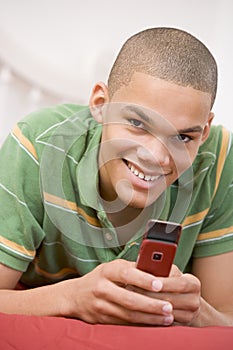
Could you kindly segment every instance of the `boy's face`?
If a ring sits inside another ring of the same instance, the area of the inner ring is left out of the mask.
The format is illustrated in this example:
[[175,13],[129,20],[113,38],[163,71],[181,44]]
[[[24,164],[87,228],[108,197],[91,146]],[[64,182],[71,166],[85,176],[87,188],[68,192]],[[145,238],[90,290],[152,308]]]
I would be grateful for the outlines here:
[[210,112],[211,99],[209,94],[187,87],[180,86],[142,73],[135,73],[129,85],[122,87],[115,93],[110,102],[108,98],[107,89],[103,84],[97,84],[91,97],[90,103],[94,117],[103,124],[103,130],[99,156],[100,182],[100,195],[107,201],[113,201],[118,200],[126,206],[138,208],[143,208],[153,203],[167,187],[173,183],[193,162],[200,146],[208,136],[210,126],[213,116]]

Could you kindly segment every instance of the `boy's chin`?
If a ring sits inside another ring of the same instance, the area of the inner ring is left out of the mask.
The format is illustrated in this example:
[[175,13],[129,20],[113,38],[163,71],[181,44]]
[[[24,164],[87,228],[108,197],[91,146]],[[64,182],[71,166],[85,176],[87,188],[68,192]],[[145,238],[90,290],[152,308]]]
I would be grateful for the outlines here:
[[155,198],[156,197],[151,198],[146,196],[140,196],[139,194],[135,193],[134,194],[134,195],[130,197],[128,196],[127,198],[126,194],[118,194],[120,201],[125,204],[125,208],[129,208],[140,209],[142,210],[146,208],[151,206],[157,199],[159,196]]

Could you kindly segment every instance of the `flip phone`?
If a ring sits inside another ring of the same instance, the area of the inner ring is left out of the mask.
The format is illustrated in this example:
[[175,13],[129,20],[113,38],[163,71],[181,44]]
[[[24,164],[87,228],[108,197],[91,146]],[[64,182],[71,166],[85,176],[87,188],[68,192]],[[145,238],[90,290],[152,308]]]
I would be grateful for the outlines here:
[[149,220],[143,238],[138,256],[136,265],[138,269],[139,269],[157,276],[167,277],[169,275],[170,271],[175,255],[178,243],[182,229],[182,225],[172,222],[156,220]]

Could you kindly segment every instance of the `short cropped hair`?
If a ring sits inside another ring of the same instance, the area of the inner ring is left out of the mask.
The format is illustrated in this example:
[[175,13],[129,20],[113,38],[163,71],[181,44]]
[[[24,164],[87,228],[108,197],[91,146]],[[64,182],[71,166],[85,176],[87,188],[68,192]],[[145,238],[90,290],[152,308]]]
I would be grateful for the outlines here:
[[109,75],[108,86],[110,99],[118,89],[129,84],[133,74],[136,72],[140,72],[183,86],[189,86],[201,91],[211,94],[211,109],[216,96],[217,86],[217,64],[212,54],[202,42],[186,31],[174,28],[159,27],[157,28],[150,28],[142,31],[130,37],[122,47],[113,65]]

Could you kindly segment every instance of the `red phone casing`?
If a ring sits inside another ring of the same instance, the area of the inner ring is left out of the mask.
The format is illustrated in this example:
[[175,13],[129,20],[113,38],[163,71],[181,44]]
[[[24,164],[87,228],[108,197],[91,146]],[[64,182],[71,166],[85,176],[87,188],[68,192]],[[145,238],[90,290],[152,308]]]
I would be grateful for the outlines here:
[[141,245],[140,250],[137,261],[137,268],[144,271],[152,274],[156,276],[166,277],[169,275],[171,267],[173,262],[177,247],[176,243],[162,241],[158,240],[144,239]]

